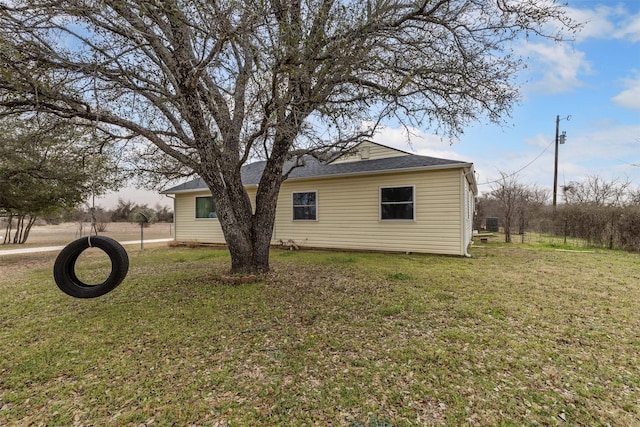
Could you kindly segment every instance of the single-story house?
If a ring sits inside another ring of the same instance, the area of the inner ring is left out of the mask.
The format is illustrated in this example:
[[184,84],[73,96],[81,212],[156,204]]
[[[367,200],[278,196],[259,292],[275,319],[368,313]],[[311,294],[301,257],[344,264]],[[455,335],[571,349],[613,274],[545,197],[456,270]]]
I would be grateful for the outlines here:
[[[333,161],[324,162],[310,156],[305,158],[304,165],[294,169],[282,186],[277,203],[276,217],[272,240],[273,245],[292,244],[301,247],[447,254],[468,256],[467,249],[472,239],[472,227],[477,187],[472,163],[411,154],[366,140]],[[225,243],[221,228],[216,217],[215,206],[211,194],[203,180],[198,178],[162,192],[174,196],[175,241],[182,242]],[[253,201],[265,161],[245,165],[242,170],[242,180]]]

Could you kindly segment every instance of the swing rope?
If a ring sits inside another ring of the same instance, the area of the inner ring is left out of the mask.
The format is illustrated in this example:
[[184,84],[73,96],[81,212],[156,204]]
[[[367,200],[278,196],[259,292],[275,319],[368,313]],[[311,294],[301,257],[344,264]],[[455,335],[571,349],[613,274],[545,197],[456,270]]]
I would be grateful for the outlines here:
[[[97,134],[98,122],[100,117],[99,101],[97,83],[97,58],[96,61],[96,66],[93,72],[93,93],[95,104],[95,109],[96,111],[93,123],[92,135],[95,143],[97,139]],[[95,180],[93,174],[94,170],[91,171],[92,176],[91,181],[91,190],[92,204],[90,209],[91,217],[91,226],[88,238],[89,247],[92,247],[91,242],[91,234],[95,232],[95,236],[98,236],[97,223],[95,212]]]
[[97,237],[98,233],[97,226],[97,221],[95,213],[95,194],[92,189],[92,205],[90,209],[91,217],[91,225],[90,234],[89,232],[90,236],[93,231]]
[[91,240],[92,233],[95,233],[95,236],[98,236],[97,223],[95,212],[95,193],[92,185],[92,205],[90,209],[91,217],[91,226],[90,231],[88,235],[88,244],[90,248],[92,247]]

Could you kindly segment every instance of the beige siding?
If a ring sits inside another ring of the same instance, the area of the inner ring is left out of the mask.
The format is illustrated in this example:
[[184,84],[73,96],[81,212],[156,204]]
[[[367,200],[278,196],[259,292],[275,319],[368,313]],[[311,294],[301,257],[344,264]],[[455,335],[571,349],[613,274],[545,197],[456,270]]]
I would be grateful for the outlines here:
[[[277,209],[274,243],[291,240],[302,246],[313,247],[420,252],[462,255],[461,190],[459,170],[443,170],[428,172],[398,173],[391,175],[341,178],[310,181],[288,181],[282,186]],[[415,221],[380,221],[379,195],[380,186],[415,186],[415,198],[416,208]],[[318,203],[318,221],[292,221],[292,192],[317,191]]]
[[[385,175],[357,176],[315,180],[299,180],[285,181],[279,195],[273,239],[274,244],[291,240],[304,247],[394,251],[464,255],[463,223],[464,213],[462,174],[459,169],[429,171],[396,173]],[[195,219],[195,197],[210,194],[209,192],[176,194],[175,210],[176,226],[176,240],[223,243],[224,239],[217,219]],[[381,221],[379,203],[380,186],[415,186],[415,221]],[[293,221],[292,192],[317,191],[317,221]],[[250,196],[255,198],[255,190],[251,189]]]
[[[211,196],[209,191],[205,190],[200,192],[179,193],[175,195],[175,216],[174,220],[175,224],[175,240],[185,242],[225,243],[224,237],[218,219],[195,219],[195,198],[202,196]],[[249,193],[253,200],[255,197],[255,190],[250,189]]]
[[402,156],[410,154],[368,141],[364,141],[352,149],[349,153],[345,154],[332,162],[335,163],[344,163],[365,160],[370,160]]

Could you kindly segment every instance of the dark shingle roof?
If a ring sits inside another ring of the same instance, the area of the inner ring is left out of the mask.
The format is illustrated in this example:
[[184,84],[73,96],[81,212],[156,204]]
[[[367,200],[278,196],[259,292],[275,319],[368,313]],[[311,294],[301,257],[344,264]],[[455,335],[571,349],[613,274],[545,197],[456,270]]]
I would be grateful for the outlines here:
[[[397,171],[405,169],[424,169],[444,167],[461,167],[470,166],[467,162],[408,154],[408,155],[378,159],[338,163],[324,163],[311,156],[304,156],[303,161],[303,166],[296,167],[290,174],[288,179],[297,179],[371,173],[381,173],[387,171]],[[244,185],[254,185],[259,183],[266,161],[262,161],[242,166],[242,180]],[[200,177],[190,181],[163,191],[164,194],[201,189],[206,189],[207,185]],[[291,161],[285,164],[284,171],[288,170],[295,164]]]

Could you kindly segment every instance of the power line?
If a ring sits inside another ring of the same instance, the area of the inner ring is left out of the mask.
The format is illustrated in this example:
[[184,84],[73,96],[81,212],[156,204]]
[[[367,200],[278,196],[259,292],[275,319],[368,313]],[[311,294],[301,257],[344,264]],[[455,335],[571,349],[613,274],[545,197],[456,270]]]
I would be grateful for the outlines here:
[[504,180],[504,179],[512,177],[516,175],[520,172],[528,167],[541,157],[549,148],[554,142],[555,141],[551,141],[548,146],[546,146],[542,152],[538,154],[535,158],[525,165],[516,171],[508,175],[496,180],[477,184],[478,186],[485,185],[493,184]]

